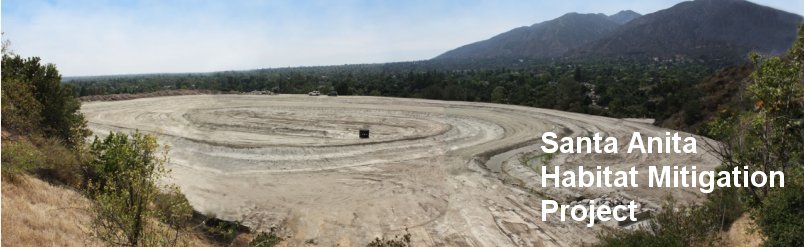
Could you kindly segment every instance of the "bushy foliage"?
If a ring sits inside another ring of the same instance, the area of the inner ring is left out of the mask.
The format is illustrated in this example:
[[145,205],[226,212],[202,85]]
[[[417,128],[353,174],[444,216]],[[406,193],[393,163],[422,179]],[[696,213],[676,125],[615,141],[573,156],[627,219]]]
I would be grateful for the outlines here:
[[[184,197],[179,195],[177,187],[160,186],[157,182],[169,172],[164,166],[167,150],[159,147],[155,137],[136,132],[130,137],[125,133],[112,133],[103,139],[96,138],[90,149],[93,159],[90,163],[92,174],[88,187],[91,195],[95,201],[95,210],[96,217],[93,222],[95,236],[107,244],[117,246],[174,246],[183,244],[178,236],[182,231],[184,224],[192,214],[192,210]],[[166,226],[153,222],[154,217],[168,224]],[[166,199],[157,203],[157,199]],[[168,194],[160,194],[165,190]]]
[[620,229],[609,229],[601,233],[599,237],[601,242],[597,246],[608,246],[612,247],[631,246],[637,247],[644,246],[676,246],[680,247],[693,246],[720,246],[723,244],[716,233],[720,230],[717,227],[719,220],[708,207],[686,206],[676,204],[672,199],[669,199],[665,205],[648,221],[647,225],[633,231]]
[[740,196],[738,188],[725,187],[727,188],[717,188],[711,193],[707,195],[707,199],[702,206],[706,208],[707,212],[710,214],[707,216],[712,218],[712,226],[722,231],[730,229],[731,225],[744,214],[746,209]]
[[367,247],[411,247],[411,234],[407,232],[406,228],[406,233],[401,236],[396,236],[392,239],[378,238],[367,244]]
[[[714,121],[710,126],[709,133],[724,144],[716,149],[727,168],[748,166],[751,171],[781,171],[786,172],[802,167],[802,150],[804,150],[804,133],[802,129],[802,119],[804,115],[804,53],[801,38],[787,57],[777,57],[763,59],[756,55],[751,56],[756,64],[756,70],[751,76],[751,83],[747,89],[748,96],[754,103],[753,109]],[[750,187],[742,191],[751,207],[761,206],[769,193],[779,188],[764,187],[756,188]],[[804,35],[804,30],[800,35]]]
[[79,186],[82,181],[82,174],[81,170],[83,161],[77,151],[64,146],[58,138],[47,138],[36,135],[28,137],[21,137],[14,139],[4,140],[2,151],[3,167],[3,172],[12,176],[21,172],[37,173],[41,178],[73,186]]
[[2,124],[4,129],[9,130],[9,129],[24,133],[30,133],[39,132],[39,125],[42,120],[40,113],[42,110],[42,104],[34,98],[33,93],[32,85],[16,78],[2,78],[2,101],[3,99],[2,110],[3,115]]
[[13,54],[3,54],[2,61],[2,74],[3,106],[2,110],[4,116],[3,127],[12,130],[25,134],[37,133],[41,132],[46,136],[56,136],[70,146],[74,146],[83,143],[83,139],[89,135],[83,115],[79,112],[80,102],[75,98],[73,86],[61,84],[61,76],[53,64],[40,64],[41,60],[37,57],[26,58]]
[[249,247],[272,247],[278,245],[282,240],[282,238],[278,236],[275,232],[275,228],[273,228],[268,232],[261,232],[256,235],[249,243]]
[[804,117],[804,26],[802,26],[796,43],[786,57],[761,58],[757,55],[752,55],[756,69],[751,76],[751,81],[746,92],[755,105],[752,109],[714,121],[709,128],[710,134],[722,142],[716,149],[726,168],[747,166],[751,171],[783,171],[786,175],[786,187],[748,187],[740,190],[741,199],[750,210],[751,215],[767,238],[764,246],[796,246],[804,243],[803,227],[801,209],[804,205],[804,191],[800,185],[804,182],[802,152],[804,148],[804,133],[802,121]]
[[30,142],[26,140],[10,140],[3,142],[2,150],[2,170],[4,174],[16,175],[21,172],[28,171],[41,166],[44,164],[45,156],[39,149]]
[[491,91],[490,100],[491,102],[496,103],[506,103],[508,102],[508,98],[507,93],[505,88],[501,86],[497,86]]
[[183,193],[181,193],[179,188],[172,185],[170,185],[156,193],[153,201],[154,209],[158,219],[169,226],[173,226],[175,228],[189,227],[192,222],[193,210],[190,205],[189,201]]
[[204,220],[202,230],[207,236],[219,243],[223,245],[232,245],[241,231],[247,229],[243,227],[240,221],[228,221],[219,219],[214,217],[214,216]]
[[764,246],[771,247],[794,246],[804,246],[804,214],[804,185],[800,179],[790,183],[783,189],[770,193],[762,207],[757,209],[758,220],[756,221],[766,238]]

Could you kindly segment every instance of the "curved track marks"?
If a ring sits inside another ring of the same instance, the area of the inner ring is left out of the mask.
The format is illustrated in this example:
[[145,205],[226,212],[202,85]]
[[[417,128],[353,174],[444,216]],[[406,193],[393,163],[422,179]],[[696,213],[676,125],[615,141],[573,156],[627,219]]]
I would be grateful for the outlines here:
[[[533,153],[543,132],[552,131],[562,135],[585,136],[595,132],[627,141],[634,130],[646,135],[663,136],[666,130],[647,125],[609,118],[526,107],[479,103],[372,97],[314,97],[294,95],[266,96],[220,95],[197,95],[86,103],[82,108],[97,135],[112,130],[138,130],[158,134],[161,141],[171,146],[173,181],[180,185],[196,209],[231,219],[243,219],[253,226],[266,228],[273,224],[281,224],[293,245],[301,245],[311,238],[324,245],[362,245],[379,235],[399,235],[407,227],[419,245],[462,245],[501,246],[575,245],[582,241],[594,241],[594,231],[576,223],[538,220],[541,196],[560,199],[616,193],[656,203],[665,195],[645,188],[567,190],[543,189],[538,186],[538,173],[516,161],[520,153]],[[699,155],[586,154],[558,155],[550,164],[570,167],[606,165],[620,171],[641,164],[696,164],[701,169],[711,168],[718,162],[699,147]],[[684,200],[693,200],[701,194],[680,190],[661,190]],[[357,130],[364,127],[371,129],[371,139],[358,139]]]

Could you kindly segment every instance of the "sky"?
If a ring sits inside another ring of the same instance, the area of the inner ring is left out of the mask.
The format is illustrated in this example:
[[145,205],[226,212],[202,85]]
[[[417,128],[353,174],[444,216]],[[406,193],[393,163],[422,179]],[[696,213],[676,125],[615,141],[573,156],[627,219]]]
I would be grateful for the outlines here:
[[[55,64],[64,76],[198,72],[286,67],[390,62],[425,60],[462,45],[486,39],[514,28],[553,19],[569,12],[613,14],[621,10],[628,9],[645,14],[668,8],[682,1],[678,0],[621,0],[599,1],[573,0],[544,1],[536,0],[506,1],[480,0],[360,0],[214,1],[192,0],[165,1],[99,0],[3,0],[0,4],[0,28],[3,32],[2,39],[11,41],[11,51],[25,57],[37,56],[46,62]],[[804,1],[774,0],[756,0],[757,3],[804,16]]]

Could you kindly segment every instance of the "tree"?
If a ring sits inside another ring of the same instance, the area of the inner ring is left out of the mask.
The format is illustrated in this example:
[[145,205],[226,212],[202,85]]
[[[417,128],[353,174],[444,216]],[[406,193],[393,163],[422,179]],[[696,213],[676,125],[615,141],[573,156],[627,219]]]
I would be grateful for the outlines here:
[[40,113],[43,106],[34,98],[31,85],[15,78],[9,79],[2,78],[2,108],[3,118],[2,125],[4,129],[24,133],[31,133],[38,132],[38,128],[39,124],[42,120]]
[[[710,128],[710,133],[723,142],[722,147],[716,150],[727,168],[748,166],[750,171],[761,171],[766,172],[775,170],[786,172],[802,168],[801,152],[804,147],[802,139],[802,118],[804,114],[804,79],[801,61],[785,61],[780,58],[771,58],[760,61],[755,55],[757,70],[752,75],[752,81],[747,90],[755,106],[753,110],[742,112],[730,117],[722,119],[713,123]],[[764,199],[773,188],[767,187],[754,188],[750,186],[746,191],[750,203],[755,206],[762,204]]]
[[492,90],[490,98],[491,102],[496,103],[508,103],[508,100],[506,90],[503,86],[497,86]]
[[800,211],[801,207],[804,203],[804,191],[800,190],[804,179],[804,163],[802,163],[802,150],[804,150],[804,133],[802,129],[804,117],[804,26],[802,26],[797,41],[786,57],[761,58],[755,54],[751,56],[756,68],[751,77],[747,92],[754,105],[753,109],[744,111],[715,121],[710,125],[709,133],[722,143],[714,148],[726,168],[747,167],[751,171],[781,171],[785,173],[786,187],[746,187],[741,190],[744,200],[749,208],[753,208],[752,215],[767,238],[765,246],[787,246],[804,244],[804,235],[799,233],[804,227]]
[[588,96],[588,90],[584,85],[572,79],[566,78],[558,82],[556,93],[557,93],[556,100],[556,109],[584,113],[588,111],[588,107],[592,100]]
[[[47,136],[56,136],[71,146],[83,143],[83,139],[89,135],[84,117],[80,112],[80,103],[74,96],[73,87],[61,85],[61,76],[53,64],[41,65],[38,56],[24,59],[18,55],[10,54],[3,54],[2,65],[3,97],[8,101],[3,103],[10,103],[9,107],[3,106],[4,114],[12,114],[12,127],[28,130],[32,128],[39,129]],[[37,126],[21,126],[21,124],[33,124],[34,120]],[[33,100],[29,97],[33,95]]]
[[347,82],[343,81],[341,81],[335,85],[335,91],[340,95],[351,95],[352,93],[349,88],[350,88],[350,86]]
[[[161,153],[155,137],[137,132],[130,137],[125,133],[113,132],[103,139],[96,138],[91,145],[90,151],[95,160],[90,161],[89,192],[95,201],[94,208],[96,217],[93,222],[95,236],[109,245],[120,246],[173,246],[182,244],[179,237],[184,224],[192,216],[192,210],[184,196],[170,196],[180,194],[175,186],[159,186],[158,181],[170,172],[164,167],[167,153],[166,147]],[[168,225],[166,227],[151,220],[152,216],[160,219]]]

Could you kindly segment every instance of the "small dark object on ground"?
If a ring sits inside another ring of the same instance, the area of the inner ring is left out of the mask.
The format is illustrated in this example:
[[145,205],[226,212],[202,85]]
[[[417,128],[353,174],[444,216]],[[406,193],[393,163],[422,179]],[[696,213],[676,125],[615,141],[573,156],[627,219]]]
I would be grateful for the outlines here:
[[369,138],[369,129],[360,129],[359,132],[359,136],[361,139],[365,139]]
[[328,94],[328,96],[338,96],[338,93],[335,91],[330,91]]

